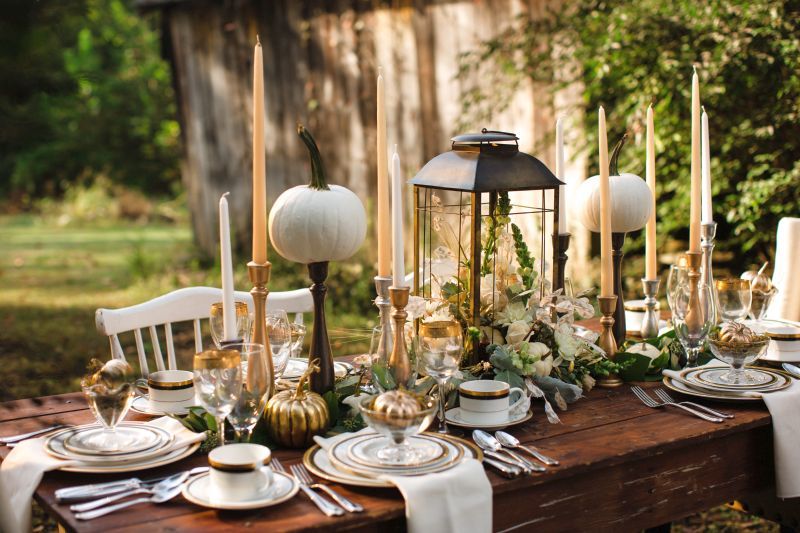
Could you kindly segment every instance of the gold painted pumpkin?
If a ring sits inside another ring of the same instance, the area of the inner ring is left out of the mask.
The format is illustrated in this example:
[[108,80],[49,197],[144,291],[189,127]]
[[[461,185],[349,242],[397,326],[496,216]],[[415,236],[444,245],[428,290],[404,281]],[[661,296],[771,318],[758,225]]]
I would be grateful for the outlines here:
[[749,328],[743,324],[735,322],[725,322],[720,328],[718,339],[727,343],[748,343],[753,341],[755,336],[754,332]]
[[292,448],[304,448],[313,444],[313,436],[325,433],[329,426],[329,411],[325,400],[317,393],[303,390],[303,387],[311,373],[319,371],[319,359],[314,359],[302,376],[295,390],[289,390],[281,391],[270,399],[265,410],[265,415],[269,436],[278,444]]
[[415,416],[423,409],[419,399],[414,395],[402,389],[398,389],[385,392],[376,397],[373,401],[371,407],[374,411],[385,414],[390,417],[404,418],[410,418]]

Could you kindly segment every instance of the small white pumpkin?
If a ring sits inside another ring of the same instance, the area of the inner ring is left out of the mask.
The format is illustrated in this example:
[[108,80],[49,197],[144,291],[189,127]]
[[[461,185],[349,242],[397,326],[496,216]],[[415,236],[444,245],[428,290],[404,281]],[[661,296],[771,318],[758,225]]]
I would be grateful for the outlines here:
[[350,189],[337,185],[327,185],[324,169],[319,151],[312,137],[303,126],[299,124],[298,133],[310,152],[312,178],[310,184],[293,187],[283,193],[276,199],[269,216],[269,234],[273,247],[280,255],[288,260],[304,264],[344,260],[352,256],[364,241],[366,233],[366,213],[360,200]]
[[[611,226],[612,232],[625,233],[638,230],[644,227],[651,213],[652,196],[649,187],[641,177],[631,173],[619,173],[617,167],[619,154],[626,138],[626,133],[615,147],[610,158],[610,173],[609,177],[611,205]],[[600,185],[599,176],[595,175],[583,182],[577,192],[576,202],[578,209],[577,215],[582,224],[591,231],[600,232]]]

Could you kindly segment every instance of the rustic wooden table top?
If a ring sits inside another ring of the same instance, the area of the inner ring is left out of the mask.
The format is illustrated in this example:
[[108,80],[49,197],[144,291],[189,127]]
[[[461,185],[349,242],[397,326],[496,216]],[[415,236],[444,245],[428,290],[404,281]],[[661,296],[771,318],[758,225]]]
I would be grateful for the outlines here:
[[[509,430],[523,441],[560,460],[561,465],[541,474],[508,480],[488,470],[494,493],[494,529],[582,530],[633,529],[654,526],[774,485],[770,416],[762,403],[717,405],[735,414],[735,418],[720,424],[708,423],[676,409],[648,409],[632,395],[627,385],[616,389],[595,389],[567,411],[559,413],[563,424],[549,424],[537,402],[533,420]],[[363,505],[367,512],[335,518],[326,517],[302,494],[280,506],[245,512],[220,512],[196,506],[180,497],[160,505],[142,505],[88,522],[78,522],[66,506],[55,503],[54,490],[64,486],[109,480],[116,476],[48,472],[34,495],[41,505],[68,530],[82,531],[139,530],[145,525],[150,530],[239,530],[252,527],[275,531],[291,531],[328,529],[381,530],[404,530],[404,501],[394,489],[360,489],[336,485],[336,489]],[[55,423],[80,424],[94,420],[79,392],[61,395],[0,403],[0,436],[22,433]],[[205,464],[207,458],[199,453],[180,462],[140,474],[155,476]],[[275,454],[286,465],[300,461],[301,451],[279,450]],[[128,419],[143,420],[149,418],[131,412]],[[9,450],[3,446],[0,456],[5,457]],[[650,382],[645,388],[658,386]]]

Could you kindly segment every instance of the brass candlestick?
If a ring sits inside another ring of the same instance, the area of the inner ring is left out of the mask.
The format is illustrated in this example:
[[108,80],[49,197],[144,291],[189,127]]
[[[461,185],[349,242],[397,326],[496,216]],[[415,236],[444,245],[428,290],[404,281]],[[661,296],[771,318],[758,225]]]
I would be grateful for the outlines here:
[[267,383],[267,398],[271,398],[275,392],[275,374],[270,346],[266,332],[266,303],[269,292],[267,287],[270,277],[271,265],[269,261],[262,264],[251,261],[247,264],[249,277],[253,286],[250,292],[253,298],[254,306],[254,320],[252,336],[252,342],[263,345],[266,353]]
[[650,280],[643,278],[641,280],[645,297],[644,302],[645,310],[645,314],[642,320],[640,331],[642,339],[650,339],[658,336],[659,328],[659,316],[656,310],[657,297],[660,281],[659,279]]
[[404,336],[405,322],[408,315],[405,308],[409,301],[410,291],[410,287],[395,287],[393,286],[389,288],[390,297],[393,308],[392,317],[395,323],[394,340],[390,356],[388,362],[388,368],[390,373],[394,378],[398,386],[406,387],[409,383],[412,372],[411,365]]
[[[706,319],[703,306],[701,300],[699,287],[701,283],[701,268],[703,256],[702,252],[692,252],[690,251],[686,253],[688,273],[689,297],[685,318],[685,326],[688,338],[699,339],[702,346],[702,340]],[[688,361],[686,366],[695,366],[699,350],[694,349],[692,350],[687,350]]]
[[701,238],[703,277],[703,283],[707,285],[711,290],[712,305],[708,307],[712,310],[713,323],[717,324],[719,318],[717,300],[712,268],[712,257],[717,226],[715,222],[701,224]]
[[556,272],[554,276],[553,291],[560,289],[564,289],[565,277],[565,267],[568,257],[566,253],[569,246],[571,234],[567,232],[568,233],[560,233],[552,235],[554,249],[558,251],[556,259]]
[[370,354],[375,356],[380,363],[387,365],[392,352],[393,342],[391,324],[392,317],[391,312],[392,302],[389,296],[389,290],[393,280],[389,277],[377,276],[374,278],[377,296],[375,300],[375,305],[379,308],[381,332],[376,354]]
[[[610,360],[614,361],[617,351],[617,344],[613,333],[614,315],[616,309],[617,299],[616,295],[610,296],[598,296],[598,302],[600,310],[603,316],[600,321],[603,329],[598,340],[598,346],[605,351],[606,355]],[[596,385],[606,388],[611,388],[620,386],[623,382],[617,374],[611,374],[598,380]]]

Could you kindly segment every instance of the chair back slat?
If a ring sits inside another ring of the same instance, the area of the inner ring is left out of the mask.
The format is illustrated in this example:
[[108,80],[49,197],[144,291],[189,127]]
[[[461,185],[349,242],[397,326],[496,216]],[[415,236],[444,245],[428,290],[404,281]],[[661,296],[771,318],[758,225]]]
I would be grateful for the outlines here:
[[193,323],[194,327],[195,351],[195,353],[199,353],[203,351],[202,335],[201,330],[201,326],[200,319],[194,319]]
[[141,329],[137,328],[134,331],[135,340],[138,358],[140,366],[141,375],[145,378],[149,376],[149,369],[146,352],[144,346]]
[[177,368],[175,352],[173,339],[172,328],[172,324],[168,322],[164,324],[165,336],[165,342],[167,350],[168,362],[168,367],[170,370],[174,370]]
[[158,372],[159,371],[165,370],[164,359],[161,351],[160,344],[157,331],[155,325],[149,327],[150,335],[153,346],[154,358]]
[[110,336],[110,338],[112,357],[118,359],[124,359],[124,353],[117,335]]

